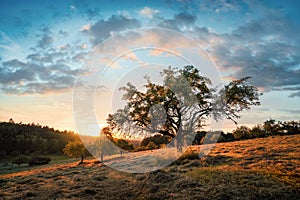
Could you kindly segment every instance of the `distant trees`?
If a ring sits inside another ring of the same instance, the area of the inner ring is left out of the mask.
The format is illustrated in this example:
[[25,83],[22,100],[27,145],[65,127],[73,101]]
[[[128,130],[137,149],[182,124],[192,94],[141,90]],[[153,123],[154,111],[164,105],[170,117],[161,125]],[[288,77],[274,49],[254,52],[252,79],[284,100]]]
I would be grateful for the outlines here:
[[[240,126],[235,129],[232,133],[225,133],[221,131],[220,136],[218,139],[218,142],[228,142],[242,140],[267,137],[269,136],[282,135],[287,135],[300,134],[300,121],[284,121],[284,122],[273,120],[275,119],[270,119],[268,120],[267,120],[261,124],[256,125],[251,128],[250,128],[246,126]],[[209,136],[212,137],[214,134],[214,132],[210,132],[208,136],[208,132],[204,131],[198,131],[196,135],[192,144],[195,145],[203,144],[204,138]],[[209,143],[209,138],[206,138],[206,142]],[[217,132],[219,131],[214,131]]]
[[86,157],[91,155],[89,151],[86,148],[81,141],[72,141],[67,144],[63,150],[64,153],[68,156],[72,158],[81,158],[80,163],[80,164],[83,163],[84,159]]
[[37,154],[63,154],[62,150],[69,141],[73,141],[78,139],[78,135],[68,131],[61,131],[55,130],[46,126],[42,126],[33,123],[29,124],[16,123],[13,119],[10,119],[9,122],[0,122],[0,156],[26,154],[24,155]]
[[241,140],[246,139],[259,138],[278,135],[288,135],[299,134],[300,132],[300,121],[284,121],[284,122],[273,120],[275,119],[270,119],[265,121],[262,125],[256,125],[252,128],[247,128],[249,127],[243,126],[237,127],[237,129],[233,131],[233,133],[235,140]]
[[[171,140],[172,138],[169,136],[164,135],[160,134],[156,134],[156,135],[144,138],[141,142],[140,146],[146,148],[150,146],[153,149],[162,147],[163,145],[167,145]],[[149,144],[149,143],[154,143],[150,145]]]
[[249,128],[246,126],[239,126],[241,127],[237,127],[237,129],[233,131],[233,133],[235,140],[240,140],[249,139],[250,137],[250,128]]
[[115,143],[117,147],[118,146],[120,149],[120,151],[121,157],[122,155],[124,151],[124,150],[129,151],[133,151],[134,149],[134,148],[133,144],[129,143],[129,141],[124,139],[115,139]]

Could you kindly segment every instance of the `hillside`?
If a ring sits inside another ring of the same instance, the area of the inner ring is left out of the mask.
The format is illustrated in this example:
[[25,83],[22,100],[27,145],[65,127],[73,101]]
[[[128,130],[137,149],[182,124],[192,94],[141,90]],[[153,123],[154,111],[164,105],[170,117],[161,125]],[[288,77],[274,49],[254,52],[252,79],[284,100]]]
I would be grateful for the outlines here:
[[[19,198],[24,199],[30,198],[41,199],[67,198],[78,199],[300,199],[300,178],[300,134],[290,136],[280,136],[217,144],[208,156],[198,159],[192,156],[188,159],[182,158],[175,163],[161,170],[144,174],[132,174],[115,171],[92,160],[83,165],[79,166],[75,163],[40,168],[33,170],[4,175],[0,175],[0,198],[9,199]],[[199,146],[193,146],[190,153],[199,151]]]
[[32,154],[39,154],[37,155],[46,154],[62,154],[62,150],[68,142],[79,138],[75,133],[68,131],[62,131],[56,130],[47,126],[42,126],[38,124],[30,123],[32,124],[15,123],[12,119],[8,122],[0,122],[0,157],[11,156],[17,156],[21,154],[29,155]]

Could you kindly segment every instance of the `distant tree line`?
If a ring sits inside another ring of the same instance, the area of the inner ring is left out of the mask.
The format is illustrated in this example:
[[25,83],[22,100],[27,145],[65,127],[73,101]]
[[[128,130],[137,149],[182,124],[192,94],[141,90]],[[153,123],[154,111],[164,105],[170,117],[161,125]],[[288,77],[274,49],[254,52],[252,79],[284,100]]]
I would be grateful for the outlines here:
[[[267,120],[261,124],[255,125],[254,127],[250,128],[246,126],[240,126],[235,129],[232,133],[227,133],[221,132],[221,134],[218,140],[218,142],[227,142],[243,140],[250,139],[258,138],[262,138],[272,136],[277,136],[290,135],[299,134],[300,132],[300,121],[277,121],[273,119],[268,119],[270,120]],[[198,144],[202,144],[204,137],[207,133],[208,132],[202,131],[201,132],[197,132],[197,133],[194,139],[193,144],[197,145]],[[212,133],[213,134],[209,134],[212,136],[218,132]]]
[[[255,125],[252,129],[246,126],[240,126],[235,129],[232,133],[226,133],[218,131],[210,132],[208,136],[208,131],[198,131],[195,136],[194,141],[193,139],[192,145],[198,145],[203,143],[205,136],[207,136],[206,141],[208,144],[210,141],[214,141],[214,137],[219,137],[217,142],[229,142],[249,139],[269,137],[270,136],[277,136],[300,134],[300,121],[277,121],[273,119],[269,119],[262,124]],[[144,138],[141,142],[140,146],[135,150],[149,150],[161,148],[168,144],[173,138],[160,134],[156,134],[156,135]]]
[[62,154],[64,148],[69,141],[74,141],[78,139],[78,136],[74,132],[68,131],[62,131],[56,130],[47,126],[42,126],[38,124],[31,123],[31,124],[16,123],[11,119],[7,122],[0,122],[0,157],[8,155],[18,155],[23,154],[27,155],[34,154]]
[[[83,145],[78,135],[70,131],[62,131],[32,123],[31,124],[15,123],[12,119],[7,122],[0,122],[0,158],[7,155],[31,155],[54,154],[60,154],[64,153],[72,157],[76,157],[81,158],[81,163],[84,157],[89,156],[90,154]],[[213,132],[199,131],[196,134],[192,144],[197,145],[202,144],[205,138],[209,144],[210,138],[213,142],[214,137],[219,137],[217,142],[230,142],[234,141],[266,137],[280,135],[291,135],[300,133],[300,121],[277,121],[273,119],[269,119],[263,123],[250,128],[246,126],[239,126],[231,133],[226,133],[218,131]],[[121,155],[125,151],[134,151],[149,150],[163,148],[172,141],[172,137],[158,133],[154,135],[145,138],[141,141],[140,146],[136,147],[128,140],[113,137],[113,132],[108,126],[102,130],[102,135],[104,136],[120,148],[120,149],[111,153],[112,149],[107,147],[107,141],[102,139],[97,140],[95,144],[91,144],[99,154],[101,156],[113,153],[117,153],[118,150]]]

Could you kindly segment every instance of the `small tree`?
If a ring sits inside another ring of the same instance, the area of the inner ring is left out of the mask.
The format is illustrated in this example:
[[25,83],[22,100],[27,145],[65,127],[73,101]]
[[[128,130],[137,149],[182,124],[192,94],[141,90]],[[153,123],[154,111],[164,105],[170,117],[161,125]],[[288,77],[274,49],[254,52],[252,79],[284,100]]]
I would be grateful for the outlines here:
[[266,132],[261,125],[256,125],[250,130],[251,138],[261,138],[266,137],[267,133],[266,135]]
[[155,143],[151,141],[151,142],[148,143],[146,147],[147,150],[151,150],[159,148],[158,147]]
[[73,141],[75,142],[69,142],[65,147],[63,150],[64,154],[72,158],[81,158],[81,160],[79,164],[83,163],[84,158],[85,158],[90,155],[89,151],[86,149],[82,142],[78,141]]
[[277,133],[280,129],[280,125],[277,123],[276,122],[274,119],[268,119],[270,120],[266,120],[263,124],[263,127],[266,132],[267,136],[276,135]]
[[239,126],[241,127],[237,127],[237,129],[233,131],[234,138],[237,140],[242,140],[249,139],[250,135],[249,137],[250,133],[250,129],[246,126]]
[[123,139],[118,139],[116,140],[116,144],[120,149],[120,154],[122,158],[122,154],[124,150],[130,151],[134,150],[134,148],[133,144],[129,143],[127,140]]

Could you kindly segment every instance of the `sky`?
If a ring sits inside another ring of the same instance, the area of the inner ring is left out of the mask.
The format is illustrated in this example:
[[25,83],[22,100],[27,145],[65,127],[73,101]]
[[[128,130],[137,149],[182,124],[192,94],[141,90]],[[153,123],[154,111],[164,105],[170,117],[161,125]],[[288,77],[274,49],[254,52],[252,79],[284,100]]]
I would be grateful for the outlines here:
[[[175,0],[145,1],[141,0],[107,1],[76,1],[72,0],[58,1],[6,1],[2,0],[0,9],[0,121],[7,121],[11,118],[16,122],[30,123],[32,122],[50,126],[62,130],[71,130],[78,131],[78,124],[83,116],[77,114],[89,108],[96,117],[96,123],[104,127],[107,114],[117,109],[121,95],[118,88],[128,81],[134,81],[144,72],[151,74],[153,79],[157,78],[156,72],[170,65],[176,67],[188,64],[191,59],[202,66],[204,75],[207,68],[218,72],[207,78],[225,81],[251,76],[250,83],[257,86],[263,94],[260,98],[261,106],[253,108],[249,111],[241,113],[241,117],[238,121],[239,125],[248,125],[259,124],[270,118],[281,121],[292,120],[300,120],[300,22],[300,1],[284,0],[280,1],[236,0]],[[81,94],[76,93],[81,81],[91,82],[94,93],[87,98],[94,98],[89,106],[81,102]],[[224,129],[229,131],[236,128],[235,124],[225,120]],[[90,115],[89,110],[84,116]]]

